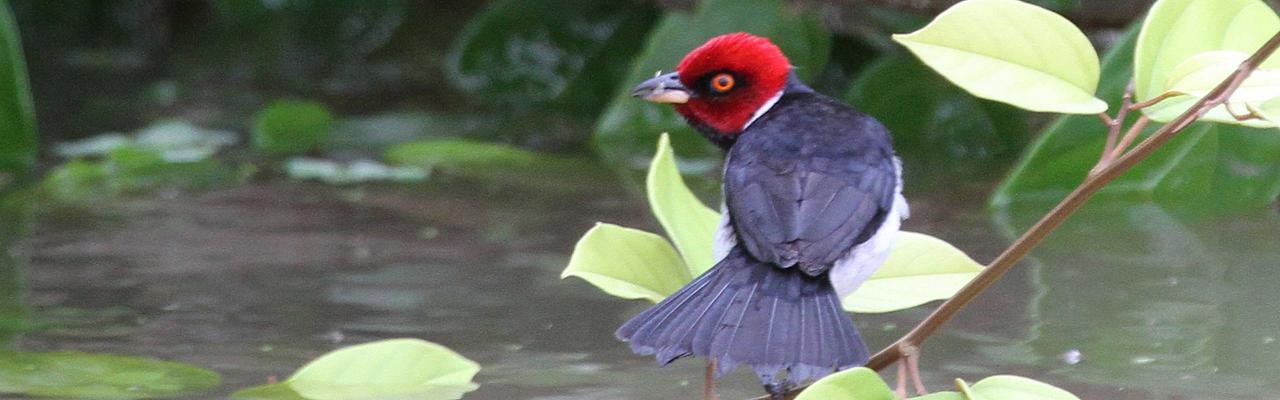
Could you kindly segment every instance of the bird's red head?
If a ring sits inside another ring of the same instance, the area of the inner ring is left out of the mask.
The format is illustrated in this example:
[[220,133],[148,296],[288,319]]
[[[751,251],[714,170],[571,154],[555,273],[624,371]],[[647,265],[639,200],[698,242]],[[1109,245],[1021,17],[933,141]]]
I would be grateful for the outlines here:
[[643,83],[634,90],[634,95],[656,102],[675,103],[676,109],[692,124],[710,128],[722,135],[737,134],[784,89],[792,65],[777,46],[765,38],[745,33],[730,33],[713,38],[684,56],[674,73],[657,77]]

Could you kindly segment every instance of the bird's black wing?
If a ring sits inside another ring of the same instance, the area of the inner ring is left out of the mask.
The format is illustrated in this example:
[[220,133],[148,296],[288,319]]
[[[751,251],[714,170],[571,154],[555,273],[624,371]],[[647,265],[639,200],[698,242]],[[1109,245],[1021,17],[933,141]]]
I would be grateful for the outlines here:
[[886,129],[873,119],[821,95],[806,93],[786,96],[742,134],[730,152],[725,177],[726,204],[739,239],[754,257],[784,268],[798,266],[810,276],[824,273],[853,247],[869,239],[881,225],[892,206],[898,179],[890,140]]

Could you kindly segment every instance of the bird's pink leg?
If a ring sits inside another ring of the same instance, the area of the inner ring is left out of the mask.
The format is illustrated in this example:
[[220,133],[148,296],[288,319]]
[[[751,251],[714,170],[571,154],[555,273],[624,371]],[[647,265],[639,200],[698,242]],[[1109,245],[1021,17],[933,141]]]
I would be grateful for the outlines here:
[[716,394],[715,387],[715,383],[716,361],[713,359],[709,359],[706,364],[703,398],[705,400],[719,400],[719,396]]

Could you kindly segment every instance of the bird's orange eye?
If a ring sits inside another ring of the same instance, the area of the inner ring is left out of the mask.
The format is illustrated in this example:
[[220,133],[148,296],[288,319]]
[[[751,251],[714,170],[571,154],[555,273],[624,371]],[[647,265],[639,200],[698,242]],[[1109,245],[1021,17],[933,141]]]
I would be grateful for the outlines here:
[[719,93],[724,93],[734,88],[735,83],[734,77],[728,73],[720,73],[712,78],[710,87],[715,91]]

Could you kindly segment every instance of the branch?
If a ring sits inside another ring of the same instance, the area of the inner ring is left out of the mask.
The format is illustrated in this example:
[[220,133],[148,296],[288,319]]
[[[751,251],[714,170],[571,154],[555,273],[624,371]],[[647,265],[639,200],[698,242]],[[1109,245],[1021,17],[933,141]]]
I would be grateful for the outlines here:
[[[905,356],[903,349],[917,348],[960,310],[1004,275],[1099,190],[1149,156],[1157,149],[1213,108],[1224,103],[1260,64],[1280,48],[1280,33],[1277,33],[1221,83],[1177,118],[1162,127],[1135,147],[1093,174],[1088,175],[1080,185],[988,265],[981,273],[954,296],[943,303],[908,333],[876,354],[865,366],[878,371],[882,370]],[[789,393],[789,398],[804,388],[798,388]]]
[[1163,126],[1131,151],[1123,155],[1094,175],[1087,177],[1084,182],[1065,198],[1048,214],[1041,219],[999,256],[978,276],[953,297],[942,304],[929,316],[903,337],[874,356],[867,365],[871,369],[881,370],[904,356],[900,350],[903,344],[917,347],[960,310],[1009,270],[1087,201],[1097,191],[1147,157],[1162,145],[1213,108],[1225,102],[1258,66],[1280,47],[1280,33],[1277,33],[1225,80],[1176,119]]

